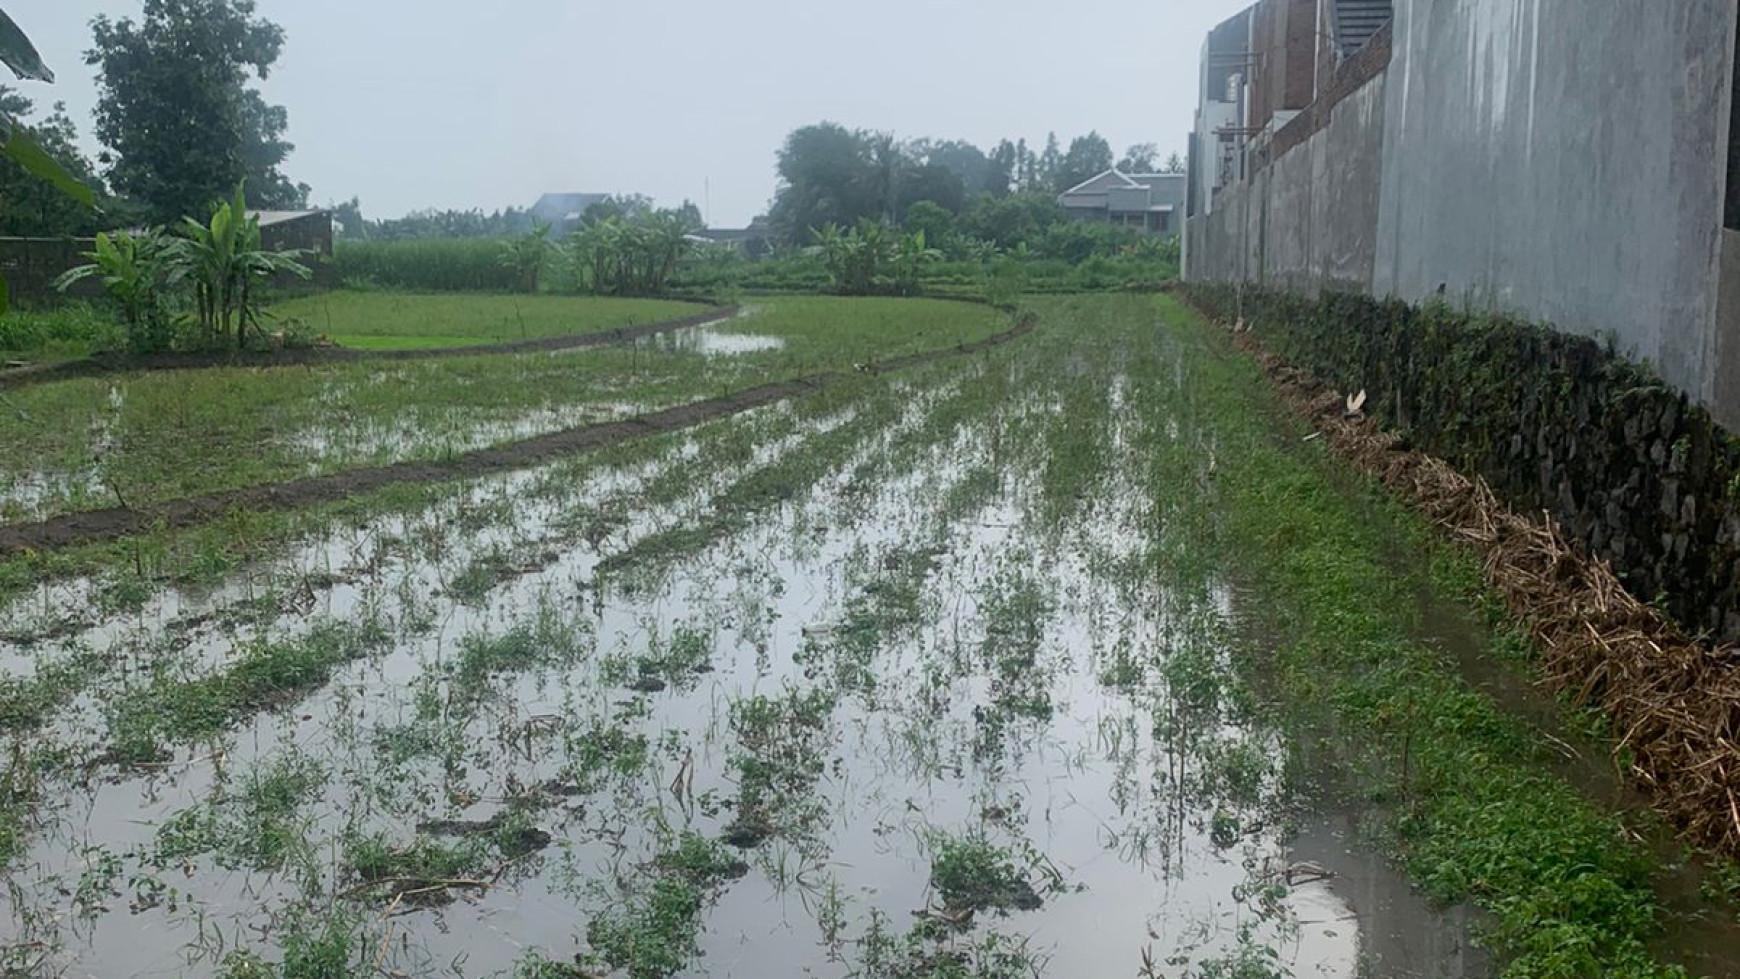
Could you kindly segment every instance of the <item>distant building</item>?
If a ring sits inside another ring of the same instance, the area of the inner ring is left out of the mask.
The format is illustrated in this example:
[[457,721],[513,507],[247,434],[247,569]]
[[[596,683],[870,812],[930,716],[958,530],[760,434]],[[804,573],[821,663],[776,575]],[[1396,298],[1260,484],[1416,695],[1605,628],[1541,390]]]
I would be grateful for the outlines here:
[[728,247],[750,258],[757,258],[767,253],[770,246],[770,233],[763,218],[757,218],[749,227],[739,229],[709,228],[694,232],[689,237],[691,241],[709,245]]
[[301,250],[328,256],[333,255],[334,226],[330,212],[319,209],[291,211],[249,211],[248,215],[259,219],[263,248],[270,251]]
[[1058,202],[1072,218],[1097,221],[1133,228],[1149,234],[1173,237],[1180,233],[1188,179],[1186,174],[1127,174],[1113,169],[1091,178],[1059,195]]
[[594,205],[605,203],[612,199],[612,195],[603,193],[545,193],[529,210],[535,222],[549,225],[557,237],[564,236],[576,228],[587,210]]

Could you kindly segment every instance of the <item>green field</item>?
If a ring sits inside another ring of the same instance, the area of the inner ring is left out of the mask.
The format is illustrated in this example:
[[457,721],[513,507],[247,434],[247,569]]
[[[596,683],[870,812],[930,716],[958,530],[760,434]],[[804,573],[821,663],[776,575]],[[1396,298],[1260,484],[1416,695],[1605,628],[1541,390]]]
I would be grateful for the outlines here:
[[[730,356],[709,356],[670,342],[404,362],[120,373],[40,384],[8,392],[8,409],[0,412],[0,519],[37,519],[68,511],[132,505],[368,465],[451,454],[594,421],[718,395],[753,385],[981,338],[1007,326],[1008,316],[985,306],[929,300],[790,297],[758,303],[749,313],[715,329],[783,340],[782,347]],[[511,308],[511,297],[449,295],[413,298],[387,323],[413,330],[421,310],[446,333],[470,310]],[[562,309],[640,308],[632,302],[553,299],[542,305],[545,329],[557,330]],[[335,293],[324,301],[355,314],[387,308],[401,296]],[[645,307],[647,320],[687,314],[693,306],[666,302]]]
[[295,298],[269,307],[267,313],[280,330],[294,322],[343,346],[361,349],[386,350],[467,346],[574,335],[677,319],[706,310],[703,305],[673,301],[580,296],[340,291]]

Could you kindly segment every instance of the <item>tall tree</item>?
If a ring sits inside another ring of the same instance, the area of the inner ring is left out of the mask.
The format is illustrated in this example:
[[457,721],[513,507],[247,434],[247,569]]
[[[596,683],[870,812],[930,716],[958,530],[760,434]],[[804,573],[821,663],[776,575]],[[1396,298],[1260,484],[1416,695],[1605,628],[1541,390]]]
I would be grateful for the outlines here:
[[982,186],[972,189],[989,193],[996,198],[1006,196],[1016,184],[1018,177],[1017,169],[1020,163],[1019,152],[1016,145],[1005,139],[998,143],[989,156],[986,178]]
[[330,205],[326,208],[332,216],[335,226],[335,233],[338,238],[358,240],[369,238],[369,223],[362,212],[360,198],[354,196],[348,201]]
[[1119,171],[1125,173],[1153,173],[1156,169],[1159,151],[1157,145],[1151,142],[1131,145],[1116,166]]
[[860,136],[866,146],[868,154],[871,199],[876,203],[876,216],[886,223],[894,223],[898,218],[900,185],[906,159],[903,149],[892,133],[878,132]]
[[849,226],[866,217],[881,217],[884,200],[878,196],[879,175],[873,165],[867,134],[850,130],[835,123],[827,122],[798,128],[788,135],[776,158],[780,182],[769,217],[777,233],[793,241],[808,242],[811,231],[829,224]]
[[908,144],[908,153],[925,165],[943,167],[954,173],[968,192],[978,192],[992,190],[995,181],[991,174],[994,164],[987,154],[970,142],[959,140],[919,140]]
[[1038,156],[1037,167],[1032,179],[1035,185],[1054,189],[1064,166],[1064,158],[1056,132],[1049,132],[1043,152]]
[[[8,156],[0,156],[0,235],[32,237],[45,237],[89,234],[97,230],[99,214]],[[59,102],[48,116],[37,122],[26,121],[35,111],[31,100],[7,86],[0,86],[0,116],[9,117],[19,133],[25,136],[73,178],[90,187],[96,184],[91,163],[78,151],[76,129]]]
[[1172,152],[1166,159],[1159,172],[1170,174],[1182,174],[1187,172],[1187,165],[1183,157],[1178,152]]
[[1061,192],[1090,178],[1113,168],[1113,154],[1109,143],[1095,131],[1084,136],[1075,138],[1063,158],[1061,166],[1052,172],[1054,190]]
[[161,222],[188,214],[202,214],[246,179],[249,200],[261,208],[305,207],[308,188],[289,181],[279,169],[292,147],[283,137],[288,121],[284,108],[267,104],[249,84],[254,78],[265,79],[282,51],[284,36],[279,26],[256,16],[254,0],[144,0],[141,21],[99,15],[93,22],[93,48],[85,53],[87,63],[98,68],[97,137],[107,149],[100,157],[117,192],[140,199]]
[[938,205],[952,214],[960,212],[966,204],[966,186],[957,172],[944,164],[934,162],[920,164],[908,157],[901,169],[896,186],[896,200],[895,217],[901,223],[905,222],[912,205],[919,202],[928,202]]

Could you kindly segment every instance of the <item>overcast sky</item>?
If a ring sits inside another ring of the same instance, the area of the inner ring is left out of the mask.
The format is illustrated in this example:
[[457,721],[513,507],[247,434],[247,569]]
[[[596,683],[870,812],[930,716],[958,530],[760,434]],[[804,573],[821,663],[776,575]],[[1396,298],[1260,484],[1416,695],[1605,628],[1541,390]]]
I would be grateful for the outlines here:
[[[914,137],[965,138],[987,149],[999,139],[1025,136],[1037,149],[1050,129],[1064,139],[1096,128],[1120,152],[1131,143],[1156,142],[1164,152],[1183,151],[1195,95],[1196,61],[1205,32],[1251,0],[1114,0],[1093,4],[1004,0],[258,0],[258,12],[287,30],[287,48],[263,91],[288,109],[293,153],[286,174],[312,186],[317,205],[360,196],[366,215],[388,218],[414,209],[529,206],[542,191],[636,192],[671,206],[686,198],[707,206],[715,226],[739,226],[764,209],[775,188],[774,154],[788,130],[822,119]],[[57,74],[57,85],[18,84],[41,105],[64,99],[88,144],[95,83],[83,59],[93,15],[138,16],[141,0],[4,0]]]

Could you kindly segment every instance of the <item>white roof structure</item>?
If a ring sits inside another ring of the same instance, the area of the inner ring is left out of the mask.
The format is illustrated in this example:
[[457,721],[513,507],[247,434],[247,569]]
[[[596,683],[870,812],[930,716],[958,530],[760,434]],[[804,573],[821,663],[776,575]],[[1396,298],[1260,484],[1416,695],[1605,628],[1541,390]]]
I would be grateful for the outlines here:
[[257,218],[261,227],[265,227],[289,222],[325,213],[322,209],[306,210],[277,211],[271,210],[251,210],[247,212],[248,216]]

